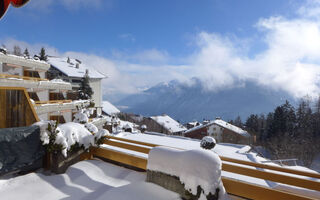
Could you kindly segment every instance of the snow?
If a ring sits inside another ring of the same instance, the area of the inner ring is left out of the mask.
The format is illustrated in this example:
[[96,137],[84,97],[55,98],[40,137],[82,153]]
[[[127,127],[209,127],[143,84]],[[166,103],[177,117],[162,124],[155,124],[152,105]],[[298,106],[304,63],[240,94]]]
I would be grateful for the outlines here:
[[159,124],[163,126],[172,133],[177,132],[179,132],[187,130],[185,127],[170,117],[171,116],[166,115],[163,115],[159,116],[152,116],[151,118],[157,122]]
[[104,112],[109,115],[111,115],[115,114],[120,113],[120,110],[117,108],[112,104],[108,101],[103,101],[102,104],[102,108],[103,112]]
[[82,161],[70,167],[65,174],[57,175],[45,175],[41,172],[35,173],[30,173],[26,175],[8,179],[0,180],[0,189],[1,199],[10,200],[22,199],[26,200],[41,199],[51,200],[62,199],[75,200],[84,199],[107,200],[151,200],[179,200],[179,195],[154,184],[143,182],[146,178],[145,173],[141,173],[117,166],[113,165],[109,163],[97,160],[90,160],[88,161]]
[[216,119],[218,120],[214,120],[214,124],[216,124],[222,127],[230,130],[241,135],[246,136],[244,137],[249,137],[250,135],[249,133],[242,129],[229,123],[224,121],[220,119]]
[[91,133],[96,134],[98,132],[98,128],[92,123],[86,123],[85,126]]
[[72,121],[79,123],[87,123],[89,120],[89,112],[86,112],[85,110],[81,110],[73,116],[76,118]]
[[220,189],[219,197],[226,195],[225,194],[225,190],[222,184],[221,179],[221,161],[218,155],[212,151],[206,150],[192,150],[184,151],[176,149],[165,147],[155,147],[149,153],[147,169],[150,170],[164,173],[170,175],[179,177],[180,182],[184,185],[185,189],[189,191],[194,195],[198,194],[197,193],[197,187],[200,185],[203,190],[205,195],[208,195],[210,192],[215,195],[216,187]]
[[49,144],[50,140],[50,135],[56,133],[54,144],[61,145],[62,149],[61,148],[61,152],[66,158],[68,150],[77,143],[87,149],[91,146],[95,146],[96,145],[95,141],[108,134],[109,132],[106,130],[99,130],[95,125],[91,123],[81,124],[73,122],[63,123],[65,124],[59,124],[54,133],[48,132],[48,123],[52,124],[52,128],[55,124],[55,121],[43,121],[32,124],[40,127],[40,139],[43,145]]
[[[151,143],[164,146],[182,150],[192,150],[201,149],[199,140],[189,138],[175,137],[162,134],[151,134],[153,135],[145,134],[136,134],[122,132],[114,136],[133,140],[143,142]],[[245,145],[224,143],[219,143],[211,150],[221,156],[252,162],[261,163],[268,160],[260,156],[256,153],[252,151],[248,152],[249,146]],[[281,187],[277,185],[284,185],[266,180],[233,173],[224,171],[222,171],[222,177],[225,177],[258,185],[271,188],[277,187]],[[277,172],[272,170],[264,170],[262,171],[270,171],[274,173],[282,174],[288,176],[293,176],[303,178],[307,178],[305,177],[296,175],[288,173],[281,172]],[[292,169],[301,170],[308,170],[304,167],[298,166],[285,166]],[[291,186],[287,185],[285,190],[289,191],[291,187],[293,192],[297,191],[296,187]],[[305,190],[307,195],[309,192],[309,190],[303,188],[299,188],[301,193]],[[314,195],[320,197],[320,192],[315,191]],[[274,165],[280,167],[280,166],[274,163],[268,163],[266,164]],[[258,169],[254,167],[251,167],[245,166],[249,168]],[[238,165],[234,163],[230,164]],[[312,172],[316,173],[315,171]],[[168,164],[168,162],[165,163]]]
[[89,131],[84,125],[77,123],[71,122],[70,122],[59,125],[57,129],[60,131],[57,135],[55,143],[60,144],[66,149],[62,149],[62,153],[66,158],[67,154],[67,150],[70,150],[71,146],[77,143],[81,146],[83,145],[85,149],[87,149],[91,146],[95,145],[94,135],[92,135]]
[[[48,57],[48,61],[47,62],[57,69],[65,74],[70,77],[74,77],[83,78],[87,69],[89,72],[89,77],[91,78],[95,78],[102,79],[107,77],[101,73],[97,71],[92,68],[87,67],[84,63],[80,63],[75,59],[71,59],[70,57],[70,63],[67,62],[67,58],[63,57],[64,58],[54,57]],[[79,68],[76,68],[76,67],[78,63]]]

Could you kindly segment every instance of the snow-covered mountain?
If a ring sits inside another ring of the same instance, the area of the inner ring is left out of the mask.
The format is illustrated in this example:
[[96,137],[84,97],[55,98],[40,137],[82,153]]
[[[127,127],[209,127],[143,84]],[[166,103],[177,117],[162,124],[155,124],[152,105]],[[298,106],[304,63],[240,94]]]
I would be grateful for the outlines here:
[[260,86],[259,86],[252,82],[247,82],[242,85],[244,86],[228,89],[220,90],[216,92],[212,91],[205,91],[200,80],[193,78],[192,80],[193,84],[191,86],[174,80],[168,83],[161,83],[139,94],[131,95],[115,103],[117,105],[126,109],[122,109],[123,112],[130,112],[147,116],[157,115],[165,113],[177,120],[184,122],[194,120],[213,119],[219,116],[226,120],[233,119],[239,115],[243,120],[251,114],[255,114],[266,113],[273,110],[277,106],[283,103],[287,98],[291,103],[294,100],[286,93],[282,91],[276,91]]

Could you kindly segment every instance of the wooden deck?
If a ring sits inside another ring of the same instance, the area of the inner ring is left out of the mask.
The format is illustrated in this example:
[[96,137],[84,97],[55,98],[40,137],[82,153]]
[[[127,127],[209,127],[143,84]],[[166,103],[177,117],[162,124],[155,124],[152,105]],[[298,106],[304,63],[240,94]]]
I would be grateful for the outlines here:
[[[320,191],[320,182],[312,180],[310,178],[316,179],[320,178],[319,174],[295,170],[286,168],[251,162],[225,157],[220,157],[222,161],[222,170],[233,173],[275,182],[312,190]],[[292,200],[315,199],[315,198],[304,196],[290,192],[286,192],[276,189],[274,189],[226,177],[221,177],[226,191],[230,194],[232,199],[263,199],[267,200],[274,199],[287,199]],[[143,170],[147,170],[147,159],[127,153],[109,149],[99,148],[92,148],[91,153],[87,154],[87,158],[94,156],[103,158],[137,168]],[[145,154],[147,155],[152,148],[159,145],[110,136],[108,136],[105,144],[116,147]],[[298,176],[291,176],[293,175],[300,175]]]

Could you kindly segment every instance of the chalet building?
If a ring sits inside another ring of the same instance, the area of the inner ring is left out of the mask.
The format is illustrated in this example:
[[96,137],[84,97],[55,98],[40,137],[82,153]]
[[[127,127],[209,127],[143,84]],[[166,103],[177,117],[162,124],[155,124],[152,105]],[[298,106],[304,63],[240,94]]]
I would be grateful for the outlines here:
[[224,143],[245,144],[250,144],[252,143],[252,139],[249,133],[244,130],[220,119],[215,120],[205,124],[189,129],[182,134],[186,137],[201,139],[205,136],[210,136],[214,137],[217,142],[220,143]]
[[202,125],[202,124],[196,121],[192,121],[194,122],[189,122],[183,125],[188,129],[190,129],[195,127],[198,126]]
[[[46,62],[3,53],[0,53],[0,128],[6,128],[28,126],[40,120],[56,120],[62,123],[72,121],[73,114],[75,113],[78,106],[85,106],[91,103],[87,100],[77,100],[69,99],[67,94],[73,92],[73,88],[72,83],[57,79],[48,79],[48,70],[52,67]],[[97,89],[98,94],[102,95]]]
[[151,123],[143,123],[147,125],[147,130],[150,131],[164,133],[170,135],[182,135],[183,132],[187,130],[184,126],[169,116],[165,114],[162,115],[149,117],[148,120]]
[[[94,92],[92,98],[94,102],[97,109],[97,113],[98,115],[102,114],[102,109],[101,109],[103,105],[102,100],[102,89],[101,85],[102,79],[106,78],[105,75],[91,68],[90,69],[78,59],[64,58],[49,56],[48,58],[48,62],[50,65],[48,72],[48,79],[52,80],[53,79],[60,79],[71,84],[72,90],[67,93],[68,100],[69,99],[75,100],[78,99],[78,91],[80,87],[82,80],[87,72],[89,76],[89,84]],[[63,98],[61,97],[51,97],[54,98]]]

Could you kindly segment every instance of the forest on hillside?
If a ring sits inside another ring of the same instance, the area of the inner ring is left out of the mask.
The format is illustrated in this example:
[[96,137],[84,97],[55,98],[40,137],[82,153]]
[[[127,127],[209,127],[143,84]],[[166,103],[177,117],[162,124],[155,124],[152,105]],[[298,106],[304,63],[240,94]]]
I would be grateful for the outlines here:
[[267,115],[261,114],[252,114],[247,118],[245,122],[242,122],[240,116],[229,122],[244,129],[256,137],[256,145],[261,146],[268,150],[271,154],[272,159],[287,159],[296,158],[304,165],[308,167],[310,166],[313,160],[320,152],[320,96],[316,102],[312,102],[310,97],[305,97],[300,100],[298,105],[295,107],[287,101],[282,105],[276,107],[273,112],[268,113]]

